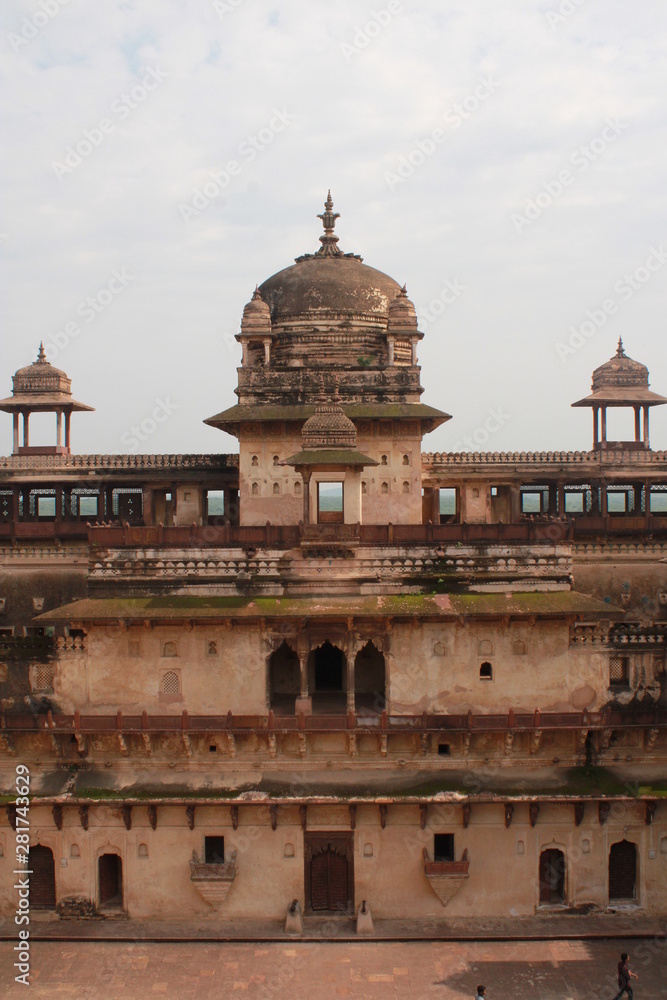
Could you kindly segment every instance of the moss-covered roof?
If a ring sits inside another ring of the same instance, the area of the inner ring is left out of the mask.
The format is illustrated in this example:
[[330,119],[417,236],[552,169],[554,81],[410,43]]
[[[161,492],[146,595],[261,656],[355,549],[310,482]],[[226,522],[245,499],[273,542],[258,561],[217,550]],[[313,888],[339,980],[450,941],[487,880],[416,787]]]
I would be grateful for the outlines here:
[[322,597],[171,596],[119,598],[88,598],[76,601],[38,616],[36,622],[65,621],[103,621],[123,619],[156,620],[187,620],[285,618],[294,617],[321,618],[376,617],[454,619],[464,616],[481,617],[530,616],[557,618],[572,615],[609,618],[621,611],[594,598],[574,591],[530,593],[446,594]]
[[[305,422],[315,411],[315,405],[267,405],[237,404],[205,420],[206,424],[232,432],[242,422],[286,421],[291,422]],[[423,431],[431,431],[452,417],[448,414],[423,403],[343,404],[343,410],[346,416],[353,420],[358,419],[418,419],[423,421]]]
[[284,460],[281,464],[297,467],[306,466],[358,466],[363,467],[380,465],[376,460],[354,449],[344,449],[306,449]]

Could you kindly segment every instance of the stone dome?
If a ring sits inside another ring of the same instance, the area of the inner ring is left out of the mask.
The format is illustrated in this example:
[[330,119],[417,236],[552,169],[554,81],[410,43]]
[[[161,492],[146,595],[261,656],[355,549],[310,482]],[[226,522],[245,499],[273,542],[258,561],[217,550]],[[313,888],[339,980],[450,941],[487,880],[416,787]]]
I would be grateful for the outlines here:
[[336,396],[331,401],[318,405],[315,411],[305,422],[302,429],[302,445],[304,450],[317,449],[355,449],[357,444],[356,429],[354,424],[345,414],[340,404],[340,399]]
[[290,319],[321,321],[328,318],[355,318],[373,320],[386,327],[389,305],[401,291],[401,286],[388,275],[364,264],[360,255],[343,252],[338,246],[338,238],[333,231],[339,213],[333,213],[333,203],[329,192],[325,205],[325,212],[317,216],[323,221],[324,233],[320,238],[321,246],[317,253],[307,254],[297,258],[295,264],[276,273],[258,286],[261,297],[269,306],[273,324],[289,323]]
[[418,326],[416,312],[414,305],[407,295],[407,290],[405,284],[400,290],[398,296],[391,302],[388,313],[388,332],[417,331]]
[[18,370],[13,377],[13,391],[14,395],[29,393],[63,393],[71,395],[71,381],[65,372],[51,365],[46,358],[43,344],[40,345],[37,359],[33,363]]
[[648,388],[649,382],[649,376],[648,369],[645,365],[630,358],[625,353],[620,337],[616,354],[607,362],[595,369],[592,378],[592,391],[610,388],[640,387]]
[[256,334],[271,333],[271,316],[269,306],[262,298],[259,289],[256,287],[251,300],[244,308],[241,325],[241,330],[242,334]]

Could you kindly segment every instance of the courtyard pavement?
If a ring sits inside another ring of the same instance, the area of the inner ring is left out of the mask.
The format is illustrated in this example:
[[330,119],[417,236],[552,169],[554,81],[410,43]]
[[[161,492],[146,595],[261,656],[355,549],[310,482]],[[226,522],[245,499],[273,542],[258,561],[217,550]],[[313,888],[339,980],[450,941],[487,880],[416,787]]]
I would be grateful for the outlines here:
[[[340,997],[473,1000],[478,982],[487,985],[487,1000],[594,1000],[610,1000],[615,994],[615,972],[622,941],[424,942],[299,942],[249,943],[231,942],[131,943],[87,940],[78,942],[36,941],[32,944],[32,974],[29,988],[14,983],[12,943],[0,942],[0,997],[57,998],[83,1000],[127,1000],[157,998],[210,1000],[234,997],[264,1000],[335,1000]],[[667,996],[667,946],[664,938],[628,942],[632,968],[641,976],[635,987],[635,1000],[661,1000]]]

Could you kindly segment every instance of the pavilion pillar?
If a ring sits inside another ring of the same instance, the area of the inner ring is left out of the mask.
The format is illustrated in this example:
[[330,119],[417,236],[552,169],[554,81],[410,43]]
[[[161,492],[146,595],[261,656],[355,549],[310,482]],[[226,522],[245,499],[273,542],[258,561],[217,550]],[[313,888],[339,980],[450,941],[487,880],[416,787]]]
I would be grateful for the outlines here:
[[19,446],[19,413],[14,411],[13,416],[13,454],[18,454]]
[[62,447],[63,414],[62,410],[56,410],[56,447]]
[[607,432],[607,419],[606,406],[603,406],[601,410],[601,444],[603,448],[606,448]]
[[557,486],[557,498],[558,516],[563,517],[565,513],[565,494],[564,485],[563,481],[558,481]]
[[606,519],[607,515],[607,484],[605,480],[599,482],[600,494],[600,499],[599,503],[600,509],[600,516]]
[[633,408],[634,410],[634,419],[635,443],[640,443],[641,439],[640,418],[640,406],[636,403]]
[[650,449],[649,432],[649,406],[645,405],[643,408],[643,441],[645,449]]
[[595,450],[598,446],[599,442],[599,406],[593,406],[593,445]]
[[65,411],[65,447],[69,453],[70,450],[70,431],[71,411]]
[[306,469],[302,470],[303,484],[303,521],[304,525],[310,525],[310,487],[311,471]]
[[29,447],[29,417],[30,415],[28,411],[23,411],[23,447],[25,448]]
[[300,693],[295,704],[295,714],[312,715],[312,698],[309,694],[308,673],[309,646],[305,636],[299,636],[297,639],[297,654],[299,659],[300,671]]

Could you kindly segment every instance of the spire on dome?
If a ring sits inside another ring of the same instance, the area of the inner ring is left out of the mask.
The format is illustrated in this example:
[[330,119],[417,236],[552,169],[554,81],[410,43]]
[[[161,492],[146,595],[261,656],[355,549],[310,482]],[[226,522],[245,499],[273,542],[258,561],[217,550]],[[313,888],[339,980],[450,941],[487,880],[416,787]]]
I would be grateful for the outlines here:
[[615,356],[619,358],[626,357],[623,346],[622,339],[619,335],[619,339],[616,354]]
[[333,211],[333,200],[329,189],[324,205],[325,212],[316,215],[322,222],[325,231],[319,238],[321,245],[315,254],[305,254],[295,259],[297,263],[307,260],[329,258],[343,258],[357,260],[361,262],[363,258],[356,254],[343,252],[338,246],[339,238],[334,232],[336,221],[341,214]]
[[47,361],[43,343],[44,342],[40,342],[40,345],[37,358],[37,362],[45,363]]

